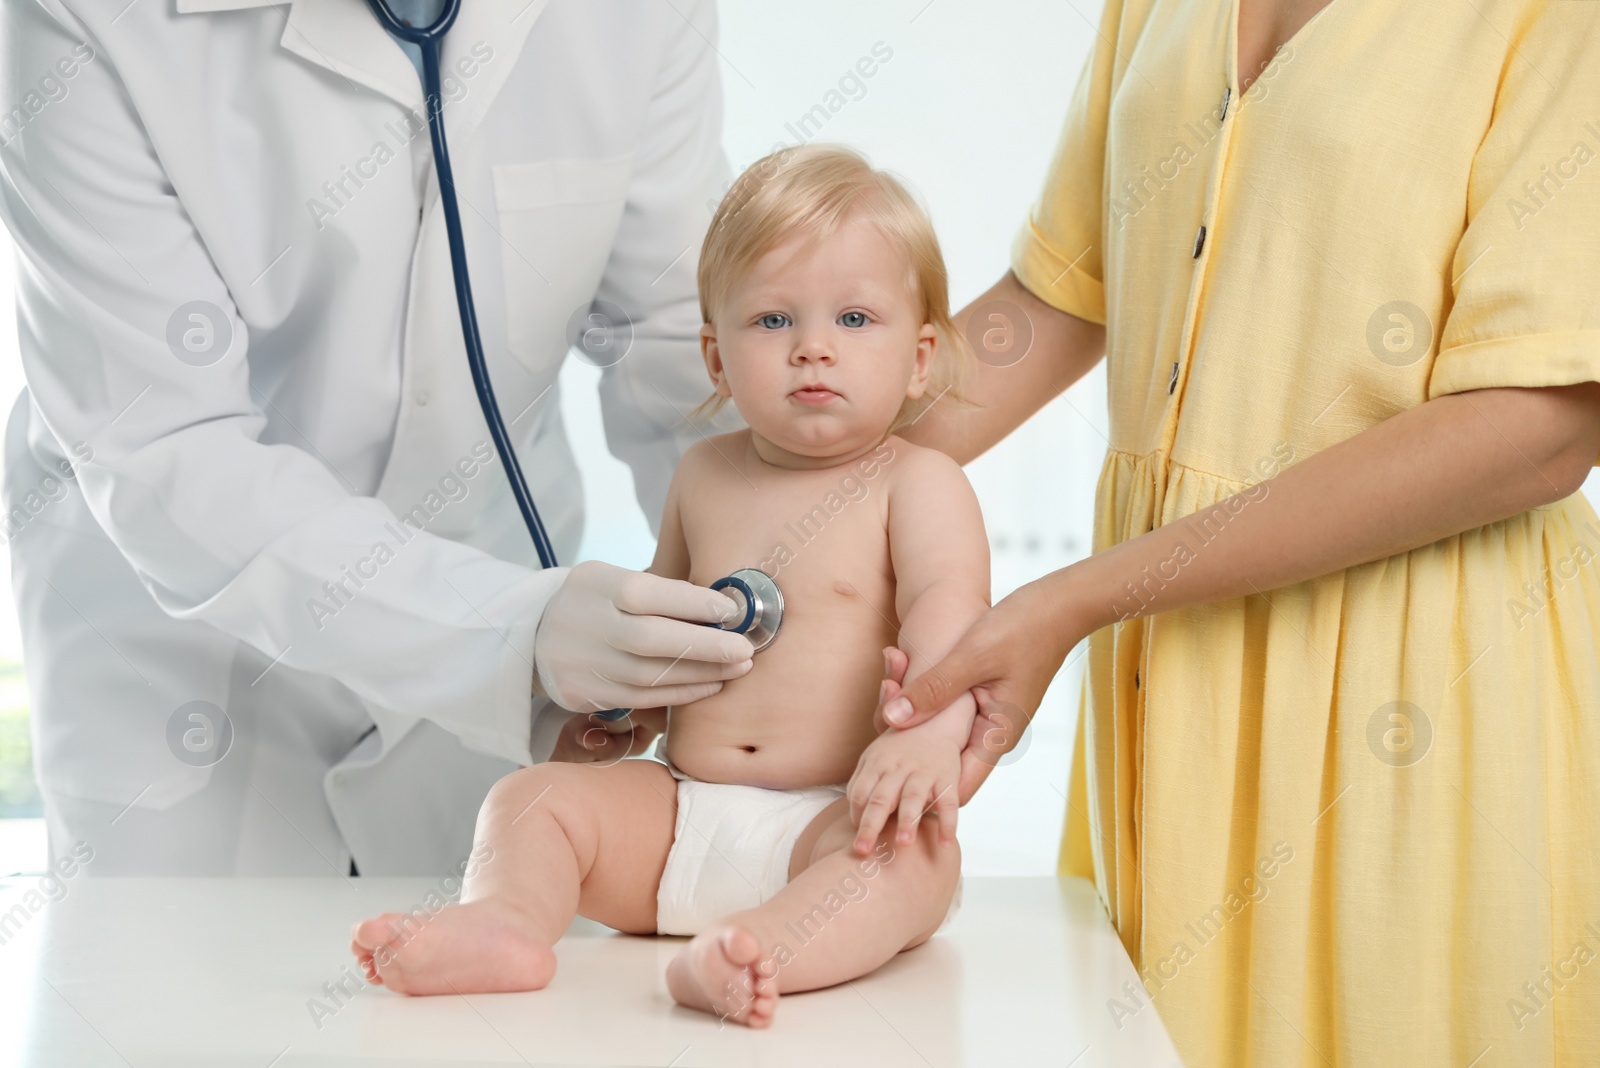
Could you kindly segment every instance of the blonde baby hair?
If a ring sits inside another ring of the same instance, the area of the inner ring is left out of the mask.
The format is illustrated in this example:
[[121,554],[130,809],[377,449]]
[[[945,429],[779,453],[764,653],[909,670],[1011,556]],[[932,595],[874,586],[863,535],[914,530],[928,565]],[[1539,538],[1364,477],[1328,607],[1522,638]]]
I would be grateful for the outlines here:
[[[823,237],[835,231],[854,207],[860,207],[887,238],[905,253],[910,267],[907,282],[919,304],[922,322],[934,325],[939,337],[927,387],[921,398],[905,399],[886,433],[892,434],[913,422],[935,401],[971,404],[967,390],[975,361],[971,348],[956,329],[950,314],[947,271],[931,220],[896,176],[873,168],[863,155],[843,145],[810,144],[781,148],[756,161],[735,180],[717,208],[703,242],[697,277],[703,322],[710,323],[739,280],[758,259],[798,232]],[[715,415],[728,400],[714,392],[687,417],[691,421]]]

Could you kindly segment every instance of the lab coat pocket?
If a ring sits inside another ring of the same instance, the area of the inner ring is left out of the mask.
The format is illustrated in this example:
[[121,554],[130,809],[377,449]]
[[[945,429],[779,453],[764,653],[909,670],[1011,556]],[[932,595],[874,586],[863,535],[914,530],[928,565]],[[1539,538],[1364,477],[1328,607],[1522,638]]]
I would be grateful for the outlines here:
[[568,324],[586,312],[598,288],[624,208],[633,159],[631,154],[605,159],[557,159],[494,166],[493,172],[496,206],[500,229],[508,349],[530,370],[541,370],[566,351]]

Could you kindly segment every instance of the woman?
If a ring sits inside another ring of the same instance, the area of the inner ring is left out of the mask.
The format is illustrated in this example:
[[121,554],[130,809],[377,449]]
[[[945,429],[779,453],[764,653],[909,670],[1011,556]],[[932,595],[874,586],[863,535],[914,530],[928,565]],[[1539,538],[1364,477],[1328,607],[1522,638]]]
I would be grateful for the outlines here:
[[[975,727],[960,793],[969,798],[1081,638],[1088,653],[1060,871],[1090,876],[1187,1064],[1576,1064],[1600,1047],[1600,939],[1600,522],[1579,489],[1600,451],[1600,68],[1600,6],[1523,0],[1396,5],[1344,0],[1267,5],[1266,0],[1108,1],[1040,201],[1013,246],[1013,271],[964,313],[969,336],[1032,331],[1031,356],[985,365],[976,415],[937,405],[906,437],[972,460],[1107,355],[1111,437],[1097,493],[1093,555],[1010,594],[902,695],[916,712],[896,723],[920,722],[968,687],[992,719]],[[897,694],[905,657],[891,649],[886,696]]]

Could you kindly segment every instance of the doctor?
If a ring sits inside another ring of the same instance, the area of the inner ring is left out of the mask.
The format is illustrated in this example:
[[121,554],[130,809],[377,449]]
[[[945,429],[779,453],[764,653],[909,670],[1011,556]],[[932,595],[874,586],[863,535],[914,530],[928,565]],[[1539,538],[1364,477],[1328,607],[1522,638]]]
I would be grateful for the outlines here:
[[[4,500],[52,859],[87,844],[90,874],[441,874],[469,851],[476,808],[490,785],[518,762],[617,759],[655,737],[660,721],[641,712],[636,731],[590,751],[583,710],[687,703],[750,668],[750,640],[709,627],[732,607],[720,593],[595,562],[542,571],[496,458],[467,373],[417,70],[359,0],[116,2],[22,0],[4,5],[0,210],[18,246],[18,327],[27,381],[7,424]],[[557,373],[574,340],[602,368],[601,402],[610,450],[632,466],[641,505],[654,528],[674,463],[697,433],[680,419],[708,390],[697,348],[696,257],[710,210],[727,184],[712,0],[471,0],[445,41],[443,98],[478,315],[500,404],[560,561],[575,556],[582,520],[578,475],[559,416]]]

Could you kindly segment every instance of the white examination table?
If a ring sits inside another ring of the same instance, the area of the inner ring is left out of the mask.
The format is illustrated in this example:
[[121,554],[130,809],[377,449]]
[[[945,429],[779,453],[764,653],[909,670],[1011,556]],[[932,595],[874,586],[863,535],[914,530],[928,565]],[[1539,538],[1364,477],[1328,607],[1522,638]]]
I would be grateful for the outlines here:
[[[835,1066],[1167,1066],[1181,1063],[1089,885],[1080,879],[967,878],[962,911],[949,929],[868,977],[822,991],[784,996],[771,1030],[754,1031],[673,1005],[660,974],[685,939],[624,936],[580,917],[557,948],[560,968],[550,988],[532,993],[406,999],[379,987],[358,988],[347,936],[355,919],[421,904],[439,882],[426,879],[97,879],[78,873],[58,900],[25,899],[39,877],[16,877],[0,886],[0,1032],[0,1064],[153,1068],[419,1068],[436,1065]],[[1112,998],[1125,1007],[1120,1023],[1107,1004]],[[1131,1015],[1130,982],[1142,1007]]]

